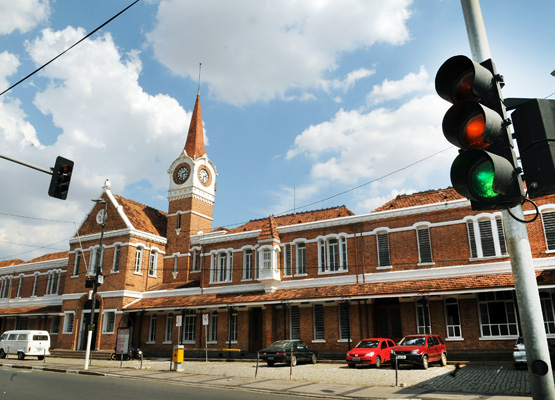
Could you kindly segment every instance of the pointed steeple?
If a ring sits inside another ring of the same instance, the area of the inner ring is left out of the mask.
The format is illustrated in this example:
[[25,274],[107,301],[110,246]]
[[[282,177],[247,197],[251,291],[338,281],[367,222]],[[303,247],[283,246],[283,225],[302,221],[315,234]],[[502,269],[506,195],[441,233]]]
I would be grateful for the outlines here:
[[204,144],[202,116],[200,102],[200,91],[198,91],[196,100],[191,120],[187,138],[186,143],[184,149],[187,155],[195,159],[202,156],[206,153]]

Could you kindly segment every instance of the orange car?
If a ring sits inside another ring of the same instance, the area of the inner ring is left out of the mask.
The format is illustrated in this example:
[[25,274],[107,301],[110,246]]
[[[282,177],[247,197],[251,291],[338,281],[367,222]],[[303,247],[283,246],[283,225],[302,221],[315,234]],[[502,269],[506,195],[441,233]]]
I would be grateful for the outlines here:
[[357,365],[370,365],[374,364],[378,369],[382,364],[390,361],[391,351],[395,344],[391,339],[381,338],[369,338],[362,340],[351,350],[347,353],[346,360],[349,367],[353,368]]

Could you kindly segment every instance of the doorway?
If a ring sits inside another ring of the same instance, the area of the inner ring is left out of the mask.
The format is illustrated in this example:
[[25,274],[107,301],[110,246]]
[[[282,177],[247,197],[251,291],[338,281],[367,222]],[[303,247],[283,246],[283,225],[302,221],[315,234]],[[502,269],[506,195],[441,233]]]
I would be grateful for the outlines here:
[[262,343],[262,308],[253,308],[250,310],[249,327],[249,347],[248,351],[252,353],[257,352],[261,349]]
[[377,299],[374,305],[375,312],[374,315],[374,319],[375,331],[378,337],[388,338],[392,339],[396,342],[400,340],[403,336],[402,330],[401,315],[399,301],[397,298],[391,298],[389,299]]

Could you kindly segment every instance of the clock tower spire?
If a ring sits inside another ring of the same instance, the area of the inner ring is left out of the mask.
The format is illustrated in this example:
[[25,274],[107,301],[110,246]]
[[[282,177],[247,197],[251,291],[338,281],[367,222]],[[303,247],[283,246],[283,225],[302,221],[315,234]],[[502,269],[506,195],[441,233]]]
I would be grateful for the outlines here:
[[[190,250],[190,237],[201,232],[209,232],[212,228],[213,205],[215,201],[216,179],[217,174],[215,166],[207,156],[204,144],[204,137],[200,98],[200,91],[198,91],[184,148],[178,158],[173,162],[168,170],[170,180],[168,194],[169,208],[168,206],[167,245],[168,254],[179,258],[188,255]],[[185,267],[180,266],[179,270],[183,271]],[[186,260],[178,260],[179,264]]]

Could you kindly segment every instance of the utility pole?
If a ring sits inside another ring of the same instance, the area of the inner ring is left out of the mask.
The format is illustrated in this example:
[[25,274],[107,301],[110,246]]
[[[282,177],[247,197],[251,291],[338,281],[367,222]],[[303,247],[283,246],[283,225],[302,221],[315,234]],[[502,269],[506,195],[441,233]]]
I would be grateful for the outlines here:
[[[547,340],[543,318],[541,305],[526,226],[522,221],[524,217],[522,205],[521,204],[502,211],[506,233],[519,310],[523,338],[525,343],[532,394],[534,400],[555,400],[555,390]],[[473,60],[479,63],[491,58],[490,51],[480,7],[479,0],[461,0],[462,7]],[[513,218],[511,214],[520,220]]]

